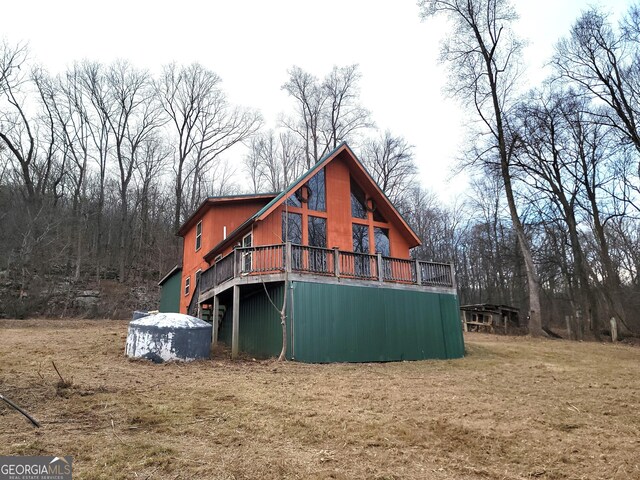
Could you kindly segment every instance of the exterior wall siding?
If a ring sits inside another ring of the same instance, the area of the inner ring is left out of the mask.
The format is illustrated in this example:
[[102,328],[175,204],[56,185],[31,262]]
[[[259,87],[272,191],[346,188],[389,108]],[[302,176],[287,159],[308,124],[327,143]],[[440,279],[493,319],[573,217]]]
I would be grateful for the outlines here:
[[[201,248],[196,251],[196,230],[197,220],[185,235],[183,240],[182,273],[180,300],[180,311],[185,314],[195,287],[195,274],[198,269],[203,271],[210,266],[202,257],[224,239],[224,226],[228,235],[268,202],[265,200],[254,200],[248,199],[241,202],[231,201],[217,204],[205,211],[201,218],[202,222],[202,231]],[[184,286],[187,275],[191,278],[190,295],[184,295]]]
[[161,287],[161,293],[160,298],[159,311],[163,313],[179,313],[180,309],[181,281],[181,272],[177,272],[166,280]]
[[293,349],[289,354],[296,360],[306,362],[362,362],[461,358],[464,354],[464,348],[461,325],[458,314],[458,301],[456,295],[421,291],[302,282],[296,282],[294,286],[292,331]]

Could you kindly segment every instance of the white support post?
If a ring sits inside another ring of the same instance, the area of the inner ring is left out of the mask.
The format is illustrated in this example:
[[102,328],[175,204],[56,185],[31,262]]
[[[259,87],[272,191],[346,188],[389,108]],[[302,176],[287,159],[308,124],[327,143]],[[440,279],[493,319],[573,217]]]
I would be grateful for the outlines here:
[[377,261],[378,279],[379,282],[383,282],[384,278],[383,277],[383,263],[382,254],[377,252],[376,257]]
[[340,277],[340,254],[339,249],[338,247],[334,247],[334,273],[335,277]]
[[239,317],[240,289],[239,285],[233,285],[233,295],[232,328],[232,359],[236,359],[238,354],[239,338]]
[[416,279],[416,283],[417,285],[421,285],[422,281],[421,276],[421,271],[420,264],[418,259],[416,259],[415,262]]

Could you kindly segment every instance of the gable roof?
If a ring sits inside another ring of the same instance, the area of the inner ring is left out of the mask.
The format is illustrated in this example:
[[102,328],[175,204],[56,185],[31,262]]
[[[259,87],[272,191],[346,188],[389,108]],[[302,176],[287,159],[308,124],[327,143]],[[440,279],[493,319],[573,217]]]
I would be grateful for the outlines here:
[[373,188],[366,188],[367,192],[373,193],[372,197],[376,203],[385,205],[397,221],[395,222],[403,235],[408,239],[411,247],[422,245],[420,239],[377,184],[353,152],[346,142],[343,142],[334,149],[328,153],[313,166],[299,177],[281,192],[274,197],[271,201],[229,234],[227,238],[211,249],[204,257],[209,263],[216,253],[236,242],[239,235],[246,231],[253,223],[263,220],[280,206],[283,202],[330,162],[345,152],[348,153],[345,157],[353,168],[360,183],[364,183]]
[[183,237],[190,230],[194,223],[208,206],[221,203],[232,202],[237,202],[249,200],[272,199],[278,194],[276,193],[262,193],[258,194],[245,194],[211,197],[207,197],[182,225],[176,233],[177,236]]

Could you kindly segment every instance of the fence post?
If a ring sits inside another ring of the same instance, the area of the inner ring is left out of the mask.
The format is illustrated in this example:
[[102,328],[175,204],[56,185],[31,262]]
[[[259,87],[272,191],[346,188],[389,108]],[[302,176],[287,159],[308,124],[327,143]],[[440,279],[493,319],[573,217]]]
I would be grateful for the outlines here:
[[334,273],[335,277],[340,277],[340,256],[339,249],[338,247],[334,247],[333,251],[334,259]]
[[285,271],[289,273],[292,271],[292,245],[290,241],[285,242]]
[[213,268],[214,268],[213,278],[212,285],[213,287],[217,286],[217,269],[218,261],[215,261]]
[[421,271],[420,264],[418,259],[416,259],[415,262],[415,268],[416,276],[415,274],[416,283],[417,285],[421,285],[422,281],[421,276]]
[[380,253],[376,253],[378,281],[382,283],[384,279],[383,276],[383,263],[382,254]]

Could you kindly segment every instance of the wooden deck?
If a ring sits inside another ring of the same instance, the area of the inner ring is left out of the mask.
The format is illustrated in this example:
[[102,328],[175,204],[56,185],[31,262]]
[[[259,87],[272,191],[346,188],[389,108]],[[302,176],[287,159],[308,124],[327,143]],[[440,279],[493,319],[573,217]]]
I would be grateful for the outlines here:
[[208,269],[201,273],[198,288],[198,303],[202,302],[238,283],[244,284],[277,281],[284,280],[285,274],[289,274],[291,280],[312,280],[330,283],[345,282],[370,286],[381,285],[392,288],[414,288],[450,291],[455,288],[453,268],[450,264],[404,259],[330,249],[289,244],[237,248],[226,256],[219,259]]
[[[246,247],[237,247],[229,254],[216,260],[214,264],[200,275],[188,310],[189,314],[197,316],[201,304],[211,304],[214,312],[218,310],[218,295],[232,288],[234,305],[239,305],[240,285],[290,281],[309,281],[325,283],[338,283],[371,287],[419,290],[440,293],[455,293],[456,289],[452,264],[386,257],[379,254],[358,253],[339,250],[305,246],[287,243],[266,246]],[[238,308],[234,308],[233,329],[237,331],[237,316]],[[232,343],[232,353],[234,357],[237,352],[237,340]],[[214,327],[214,341],[217,336]]]

